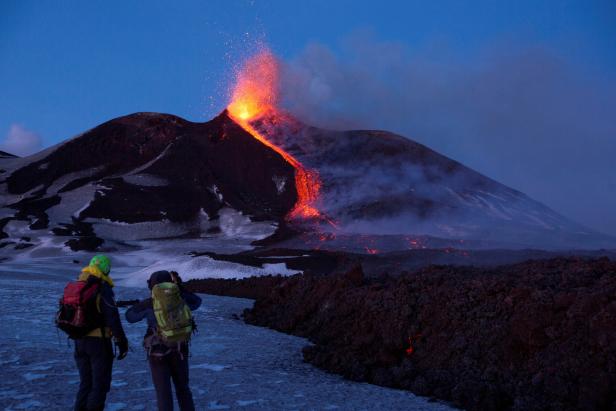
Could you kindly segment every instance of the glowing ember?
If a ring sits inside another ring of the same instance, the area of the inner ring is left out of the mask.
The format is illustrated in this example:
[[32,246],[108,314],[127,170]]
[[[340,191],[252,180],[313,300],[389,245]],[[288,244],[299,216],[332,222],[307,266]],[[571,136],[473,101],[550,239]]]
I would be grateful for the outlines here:
[[408,356],[412,355],[414,351],[413,342],[412,338],[410,336],[408,340],[409,342],[409,346],[405,351],[406,355]]
[[411,249],[424,249],[428,247],[419,239],[418,238],[406,237],[406,241],[408,242],[408,248]]
[[320,217],[321,215],[314,205],[319,196],[321,184],[318,174],[314,171],[306,169],[298,160],[281,148],[270,142],[265,135],[256,130],[250,123],[266,115],[275,116],[278,96],[278,87],[279,67],[275,57],[269,50],[264,49],[247,61],[237,75],[236,82],[232,95],[232,100],[227,108],[230,116],[235,121],[255,138],[281,155],[285,160],[295,168],[295,180],[298,200],[294,208],[289,214],[289,218],[301,218]]
[[412,355],[415,351],[415,349],[413,345],[415,340],[416,341],[421,340],[422,334],[418,334],[416,335],[408,338],[408,344],[409,344],[408,348],[405,349],[406,356],[408,356]]

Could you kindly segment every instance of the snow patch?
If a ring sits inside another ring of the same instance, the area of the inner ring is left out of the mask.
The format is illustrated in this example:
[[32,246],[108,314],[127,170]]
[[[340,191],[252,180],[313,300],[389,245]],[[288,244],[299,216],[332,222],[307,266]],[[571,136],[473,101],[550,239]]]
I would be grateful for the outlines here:
[[139,174],[141,173],[155,163],[166,155],[170,148],[170,147],[174,146],[172,141],[159,155],[150,161],[145,164],[142,165],[128,173],[126,174]]
[[276,225],[271,222],[252,222],[248,216],[245,216],[240,212],[230,208],[224,208],[219,211],[220,223],[220,227],[223,234],[227,237],[242,239],[260,239],[272,235],[276,228]]
[[258,404],[263,402],[263,400],[237,400],[236,403],[238,406],[243,407]]
[[101,167],[95,167],[88,169],[66,174],[55,180],[51,186],[47,190],[47,194],[50,195],[57,194],[63,187],[72,182],[79,179],[92,177],[104,169],[101,165]]
[[26,373],[22,375],[24,379],[28,380],[26,381],[31,381],[46,378],[47,376],[46,374],[28,373]]
[[287,181],[285,177],[282,177],[274,175],[272,178],[273,181],[276,186],[276,187],[278,194],[281,194],[285,189],[286,183]]
[[16,211],[15,209],[5,208],[0,208],[0,219],[8,217],[12,217],[15,215]]
[[51,224],[64,223],[71,223],[73,217],[77,217],[83,211],[88,208],[91,203],[94,199],[97,190],[97,186],[93,184],[87,184],[76,189],[60,194],[61,199],[60,203],[48,209],[46,212],[49,218]]
[[[30,409],[43,407],[44,404],[39,401],[31,399],[26,401],[25,401],[18,404],[14,406],[15,409],[20,410],[26,410]],[[11,410],[9,409],[7,408],[7,410]]]
[[217,197],[220,202],[223,202],[223,196],[221,192],[220,194],[219,188],[215,184],[210,187],[210,191]]
[[112,221],[108,219],[97,219],[87,218],[85,222],[92,223],[97,236],[108,240],[125,241],[131,241],[151,239],[179,237],[188,233],[194,230],[194,223],[172,223],[165,219],[158,221],[131,223],[116,221]]
[[189,369],[203,369],[218,372],[222,371],[227,368],[229,368],[229,366],[225,365],[212,364],[206,363],[202,364],[191,365]]
[[218,261],[205,256],[197,257],[184,257],[167,258],[159,260],[138,271],[119,276],[115,275],[119,284],[129,287],[145,287],[150,276],[153,272],[161,270],[176,271],[179,273],[183,280],[213,278],[245,278],[253,276],[259,276],[271,274],[278,274],[288,276],[293,275],[298,273],[298,271],[288,269],[285,263],[268,264],[264,264],[262,268],[247,266],[235,263],[223,261]]
[[231,409],[230,408],[228,405],[221,404],[217,401],[210,401],[208,404],[208,409],[215,410]]
[[123,180],[129,184],[145,187],[159,187],[168,186],[169,182],[165,179],[154,175],[148,174],[142,173],[144,174],[132,174],[123,176]]

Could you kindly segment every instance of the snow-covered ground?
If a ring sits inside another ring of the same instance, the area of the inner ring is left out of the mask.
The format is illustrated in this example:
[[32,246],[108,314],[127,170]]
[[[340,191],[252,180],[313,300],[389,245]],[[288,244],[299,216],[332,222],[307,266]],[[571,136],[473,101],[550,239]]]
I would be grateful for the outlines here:
[[[328,374],[302,362],[301,348],[307,344],[306,340],[267,329],[247,325],[233,316],[253,304],[250,300],[203,295],[203,306],[195,313],[200,332],[192,341],[191,384],[198,410],[233,409],[294,410],[445,410],[450,408],[403,391],[347,381],[338,376]],[[27,262],[0,263],[0,367],[1,371],[0,410],[26,410],[70,410],[79,379],[72,355],[72,344],[54,328],[53,319],[64,284],[76,276],[81,266],[66,260],[38,259]],[[145,324],[125,325],[132,351],[125,360],[114,363],[114,377],[106,410],[155,410],[154,394],[141,342]],[[117,299],[143,298],[148,295],[144,280],[140,288],[115,287]],[[138,271],[142,268],[125,266],[118,267],[118,276]]]
[[[146,240],[118,243],[103,252],[112,258],[116,282],[120,285],[131,287],[143,285],[152,272],[159,270],[174,270],[179,272],[184,280],[196,278],[242,278],[270,274],[291,275],[296,274],[297,270],[288,270],[285,263],[273,264],[265,264],[261,267],[254,267],[223,261],[218,261],[206,256],[193,257],[190,252],[207,251],[226,253],[235,253],[251,249],[250,239],[229,237],[221,237],[190,239]],[[24,250],[16,251],[9,247],[0,248],[0,263],[5,267],[26,267],[30,268],[61,265],[74,260],[85,263],[92,257],[93,253],[84,251],[74,252],[62,244],[67,238],[44,236],[36,239],[38,245]],[[76,267],[69,267],[71,271]]]

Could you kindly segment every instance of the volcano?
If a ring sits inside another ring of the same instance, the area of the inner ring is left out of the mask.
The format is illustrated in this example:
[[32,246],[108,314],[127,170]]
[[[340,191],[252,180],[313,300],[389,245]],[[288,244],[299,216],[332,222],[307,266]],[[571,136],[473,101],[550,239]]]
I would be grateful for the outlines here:
[[[406,239],[424,236],[462,241],[481,240],[485,243],[515,245],[519,247],[547,247],[594,248],[614,245],[612,239],[584,228],[519,192],[492,180],[412,140],[385,131],[329,131],[305,125],[288,115],[263,116],[251,123],[252,131],[267,135],[267,144],[258,139],[226,111],[206,123],[190,122],[172,115],[152,113],[138,113],[111,120],[65,142],[29,157],[0,159],[1,227],[6,244],[34,233],[49,233],[73,238],[72,246],[98,247],[103,241],[188,236],[221,235],[230,224],[261,226],[275,227],[285,223],[321,237],[325,231],[331,238],[358,235],[399,235]],[[305,189],[298,186],[298,163],[304,172],[318,179],[318,190],[309,200],[316,213],[296,213]],[[84,238],[97,240],[83,243]]]
[[14,155],[0,150],[0,158],[15,158],[18,157]]

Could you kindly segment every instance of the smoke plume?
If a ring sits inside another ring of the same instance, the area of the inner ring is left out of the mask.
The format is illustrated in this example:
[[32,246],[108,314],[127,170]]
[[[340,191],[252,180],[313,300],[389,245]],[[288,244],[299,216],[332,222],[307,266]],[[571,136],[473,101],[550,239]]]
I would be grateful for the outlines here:
[[384,129],[400,133],[461,162],[501,182],[524,192],[571,218],[598,230],[616,234],[616,175],[612,162],[616,155],[616,86],[613,78],[595,76],[543,47],[519,49],[504,44],[463,60],[452,56],[447,50],[432,48],[414,52],[403,45],[377,41],[367,36],[355,36],[343,42],[336,52],[320,44],[310,44],[295,58],[282,65],[282,105],[294,115],[309,124],[332,129]]

